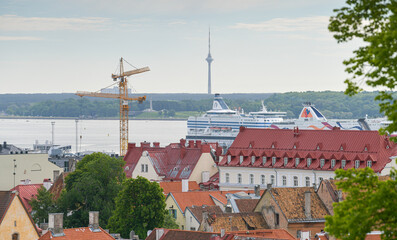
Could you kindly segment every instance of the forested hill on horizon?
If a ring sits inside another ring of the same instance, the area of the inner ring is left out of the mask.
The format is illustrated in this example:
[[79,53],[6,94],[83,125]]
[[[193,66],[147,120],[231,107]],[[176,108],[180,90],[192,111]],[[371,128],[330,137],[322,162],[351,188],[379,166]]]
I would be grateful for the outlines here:
[[[370,117],[383,117],[379,112],[378,103],[374,99],[378,92],[363,92],[352,97],[347,96],[343,92],[327,91],[319,92],[309,91],[307,92],[269,93],[245,93],[221,94],[231,109],[242,109],[246,112],[257,111],[261,110],[261,100],[266,105],[268,110],[279,111],[286,111],[288,118],[297,118],[302,108],[302,103],[307,102],[312,102],[328,119],[335,118],[343,119]],[[50,94],[0,94],[0,116],[41,117],[83,117],[87,118],[106,117],[117,117],[119,109],[119,101],[114,99],[93,98],[85,97],[81,98],[71,93],[52,93]],[[143,93],[141,94],[132,94],[133,97],[146,95],[148,100],[140,104],[133,102],[130,103],[133,116],[139,118],[186,118],[191,115],[197,115],[211,109],[214,95],[204,94],[172,93]],[[143,111],[150,108],[150,101],[151,99],[154,112]]]

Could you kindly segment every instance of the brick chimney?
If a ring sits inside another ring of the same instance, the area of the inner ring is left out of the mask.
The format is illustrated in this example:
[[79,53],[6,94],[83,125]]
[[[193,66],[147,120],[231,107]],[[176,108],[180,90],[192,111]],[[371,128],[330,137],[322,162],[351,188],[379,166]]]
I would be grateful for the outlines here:
[[187,146],[186,145],[186,140],[182,138],[180,140],[180,145],[183,147]]
[[128,150],[132,149],[136,147],[136,143],[128,143],[128,149],[126,150]]
[[256,197],[260,197],[260,185],[255,185],[254,192],[255,190],[255,195]]
[[182,192],[188,192],[189,190],[189,186],[188,179],[182,179],[181,186],[182,184]]
[[160,147],[160,143],[158,142],[153,142],[153,147]]
[[188,145],[189,148],[194,148],[194,140],[189,140]]
[[100,232],[99,225],[99,212],[97,211],[90,211],[89,214],[89,228],[90,228],[92,232]]
[[304,205],[305,214],[306,218],[310,219],[312,218],[311,213],[311,193],[310,191],[306,191],[305,194],[305,207]]
[[146,147],[144,148],[149,148],[150,146],[150,142],[148,142],[144,141],[146,142],[141,142],[141,147],[143,148]]
[[197,148],[201,148],[202,141],[200,140],[196,140],[196,146]]
[[208,144],[201,144],[201,152],[204,153],[210,153],[211,149],[210,145]]
[[65,236],[64,232],[63,231],[63,213],[49,213],[49,217],[48,228],[52,233],[53,236],[56,237],[61,236]]

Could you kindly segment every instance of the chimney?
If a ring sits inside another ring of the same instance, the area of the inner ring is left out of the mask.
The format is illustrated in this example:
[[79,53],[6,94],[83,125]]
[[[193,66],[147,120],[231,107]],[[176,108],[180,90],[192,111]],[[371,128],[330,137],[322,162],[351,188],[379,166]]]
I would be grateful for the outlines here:
[[90,228],[92,232],[100,232],[99,225],[99,212],[97,211],[90,211],[89,214],[89,228]]
[[52,186],[51,179],[44,179],[43,183],[43,187],[47,190],[50,190],[48,189]]
[[53,178],[54,184],[55,182],[58,178],[60,174],[60,171],[58,170],[54,170],[53,173]]
[[7,142],[5,140],[3,143],[3,148],[7,148]]
[[160,143],[158,142],[153,142],[153,147],[160,147]]
[[201,152],[204,153],[210,153],[211,152],[211,148],[209,144],[201,144]]
[[189,182],[188,184],[188,179],[182,179],[182,192],[188,192],[189,188],[189,184],[188,186]]
[[256,197],[260,197],[260,185],[255,185],[254,191],[255,189],[255,195]]
[[25,180],[20,180],[20,185],[25,185]]
[[311,193],[310,191],[306,191],[305,194],[305,208],[304,206],[305,214],[306,218],[310,219],[312,218],[311,213]]
[[268,184],[267,185],[267,190],[270,191],[272,187],[272,184],[270,183]]
[[189,148],[194,148],[194,140],[189,140],[188,145]]
[[161,240],[159,239],[163,236],[164,232],[164,229],[163,228],[154,229],[156,230],[156,240]]
[[63,213],[49,213],[49,218],[48,229],[51,231],[53,236],[56,237],[61,236],[65,236],[65,234],[63,232]]
[[126,150],[128,150],[132,149],[136,147],[136,143],[128,143],[128,149]]
[[180,145],[183,147],[187,146],[186,145],[186,140],[182,138],[180,140]]
[[196,146],[197,148],[201,148],[201,145],[202,141],[200,140],[196,140]]
[[141,146],[142,148],[145,147],[149,148],[150,146],[150,142],[148,142],[144,141],[146,142],[141,142]]

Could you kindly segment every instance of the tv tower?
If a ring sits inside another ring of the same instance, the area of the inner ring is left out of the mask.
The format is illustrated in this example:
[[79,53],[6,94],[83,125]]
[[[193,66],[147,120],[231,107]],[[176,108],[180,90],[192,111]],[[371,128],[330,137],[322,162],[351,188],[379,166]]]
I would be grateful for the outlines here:
[[209,30],[209,52],[207,57],[206,60],[208,63],[208,94],[211,94],[211,64],[213,60],[213,59],[210,52],[210,28]]

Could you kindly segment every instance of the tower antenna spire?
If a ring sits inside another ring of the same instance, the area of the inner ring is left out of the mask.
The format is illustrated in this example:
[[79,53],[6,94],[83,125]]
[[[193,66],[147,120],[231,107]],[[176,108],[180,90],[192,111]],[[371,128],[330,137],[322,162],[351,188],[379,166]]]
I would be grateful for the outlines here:
[[208,63],[208,94],[211,94],[211,64],[213,60],[213,59],[210,52],[210,26],[209,28],[209,43],[208,41],[209,52],[207,57],[206,60]]

